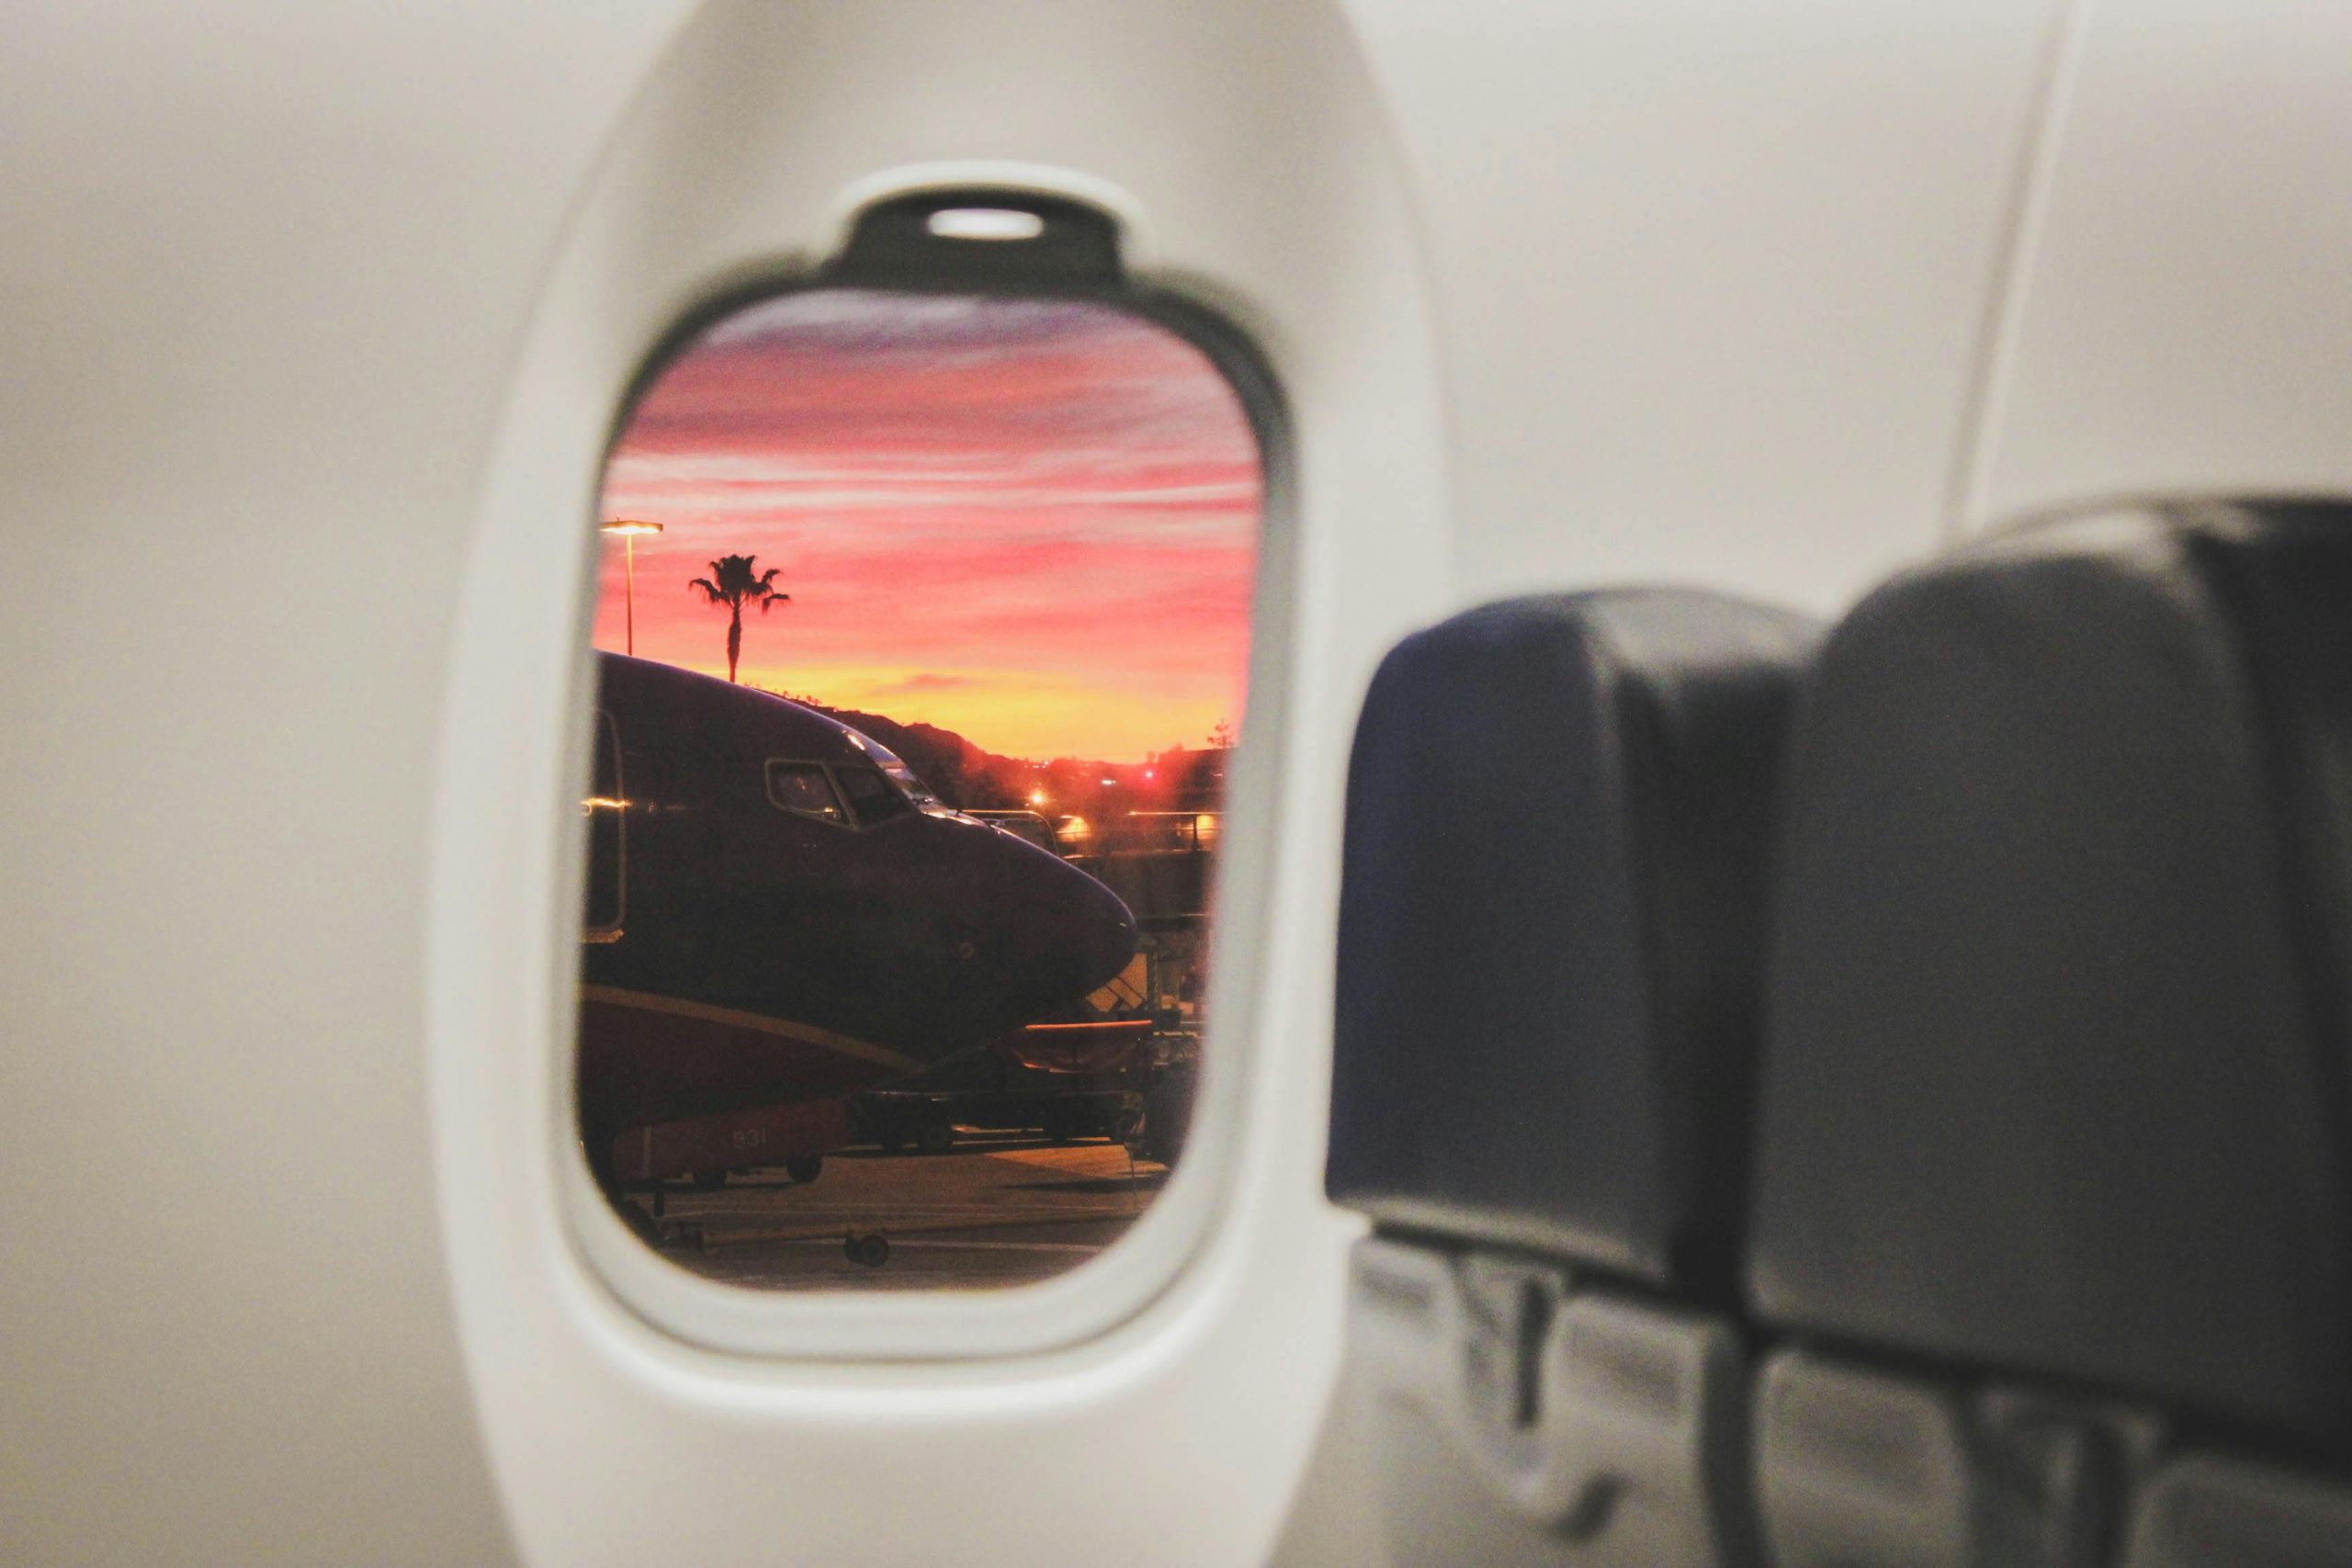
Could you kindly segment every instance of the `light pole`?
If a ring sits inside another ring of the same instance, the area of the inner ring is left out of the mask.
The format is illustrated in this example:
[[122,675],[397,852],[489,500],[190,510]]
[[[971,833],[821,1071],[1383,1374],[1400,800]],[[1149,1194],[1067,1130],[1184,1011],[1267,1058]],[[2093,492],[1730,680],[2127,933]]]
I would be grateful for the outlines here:
[[627,621],[627,653],[633,658],[634,539],[637,536],[662,533],[664,525],[655,522],[613,519],[600,525],[601,532],[624,537],[627,560],[626,612]]

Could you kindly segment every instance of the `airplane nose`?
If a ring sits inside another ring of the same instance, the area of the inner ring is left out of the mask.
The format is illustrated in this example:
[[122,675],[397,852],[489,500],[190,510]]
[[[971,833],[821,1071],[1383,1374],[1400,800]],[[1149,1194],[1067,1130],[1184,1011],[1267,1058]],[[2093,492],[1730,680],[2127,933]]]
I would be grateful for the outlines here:
[[1137,948],[1137,926],[1133,913],[1112,889],[1082,872],[1069,868],[1091,886],[1086,890],[1076,946],[1084,956],[1090,971],[1102,976],[1092,983],[1100,985],[1125,970]]
[[1116,894],[1095,877],[1045,852],[1023,845],[1023,881],[1026,885],[1026,966],[1038,979],[1068,996],[1084,995],[1112,979],[1126,967],[1137,948],[1136,918]]

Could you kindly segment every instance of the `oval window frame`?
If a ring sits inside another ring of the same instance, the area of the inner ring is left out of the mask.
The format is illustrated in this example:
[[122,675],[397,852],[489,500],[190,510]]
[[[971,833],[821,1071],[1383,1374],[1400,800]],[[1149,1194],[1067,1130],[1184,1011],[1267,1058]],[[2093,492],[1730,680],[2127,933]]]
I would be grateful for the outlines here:
[[[548,1016],[556,1025],[559,1194],[572,1239],[592,1274],[631,1314],[660,1332],[707,1350],[779,1360],[923,1361],[993,1359],[1065,1349],[1117,1330],[1167,1294],[1212,1240],[1227,1213],[1261,1051],[1250,1032],[1264,990],[1261,968],[1277,901],[1271,887],[1237,909],[1225,877],[1213,908],[1208,1035],[1184,1153],[1155,1201],[1113,1246],[1064,1273],[1027,1284],[965,1290],[797,1292],[728,1284],[693,1273],[653,1252],[614,1212],[590,1177],[576,1132],[578,963],[561,968]],[[620,389],[599,456],[594,493],[599,502],[613,454],[654,381],[707,331],[741,310],[791,294],[831,288],[1084,301],[1108,307],[1170,333],[1198,351],[1235,394],[1258,451],[1261,490],[1243,712],[1223,805],[1227,854],[1271,867],[1278,821],[1281,739],[1289,728],[1298,520],[1292,419],[1269,358],[1217,302],[1213,281],[1187,277],[1179,284],[1137,279],[1124,267],[1121,247],[1135,218],[1091,193],[956,183],[887,188],[849,213],[831,257],[815,267],[753,264],[715,279],[652,339]],[[910,215],[973,207],[1036,209],[1078,224],[1076,242],[1032,253],[1047,264],[1035,268],[1005,243],[933,239],[935,262],[902,244]],[[591,629],[597,600],[599,552],[585,551],[577,595],[568,731],[584,761],[596,696]],[[558,908],[577,909],[585,881],[585,827],[567,845]],[[899,231],[875,245],[877,220]]]

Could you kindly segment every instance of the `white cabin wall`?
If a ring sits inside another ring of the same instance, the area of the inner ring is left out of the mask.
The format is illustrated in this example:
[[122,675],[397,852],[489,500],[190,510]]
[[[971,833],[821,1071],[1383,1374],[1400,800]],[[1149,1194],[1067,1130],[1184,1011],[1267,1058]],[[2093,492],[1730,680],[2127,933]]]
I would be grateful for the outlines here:
[[1931,550],[1942,530],[2025,141],[2059,18],[2057,0],[1987,0],[1973,5],[1757,4],[1752,0],[1346,0],[1388,105],[1423,216],[1442,329],[1455,476],[1455,593],[1464,602],[1544,587],[1668,581],[1719,586],[1821,611],[1836,609],[1894,565]]
[[360,6],[244,0],[198,7],[105,3],[11,7],[0,63],[0,883],[10,897],[0,965],[0,1559],[17,1563],[499,1563],[510,1555],[452,1320],[427,1118],[422,970],[434,753],[458,579],[490,422],[567,204],[685,7],[635,0],[535,6],[423,0]]
[[2050,165],[2023,292],[1969,512],[1973,525],[1995,525],[2018,513],[2121,493],[2352,490],[2352,163],[2344,130],[2344,62],[2352,47],[2352,14],[2337,0],[2278,0],[2254,6],[2212,0],[2099,0],[2090,14],[2061,138]]

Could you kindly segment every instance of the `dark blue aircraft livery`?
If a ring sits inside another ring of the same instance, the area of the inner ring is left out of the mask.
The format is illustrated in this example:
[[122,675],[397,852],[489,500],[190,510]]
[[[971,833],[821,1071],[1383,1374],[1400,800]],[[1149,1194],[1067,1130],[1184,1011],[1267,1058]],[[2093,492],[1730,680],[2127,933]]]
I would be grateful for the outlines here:
[[642,1130],[829,1100],[922,1069],[1066,1006],[1115,976],[1136,951],[1135,919],[1112,891],[1047,851],[944,806],[894,754],[865,736],[800,705],[662,664],[600,653],[578,1067],[581,1127],[591,1164],[609,1178],[616,1143],[633,1150]]

